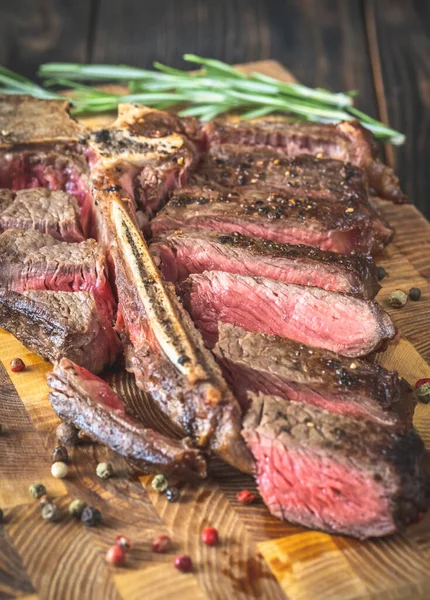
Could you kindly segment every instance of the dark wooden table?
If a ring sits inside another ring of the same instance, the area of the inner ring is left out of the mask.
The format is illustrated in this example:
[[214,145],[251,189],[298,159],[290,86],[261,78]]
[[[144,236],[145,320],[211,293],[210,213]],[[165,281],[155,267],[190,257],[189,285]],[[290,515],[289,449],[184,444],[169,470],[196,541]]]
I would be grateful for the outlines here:
[[326,86],[333,90],[360,89],[358,107],[406,133],[408,142],[400,149],[385,148],[387,161],[396,166],[404,188],[423,213],[430,218],[430,179],[427,172],[430,161],[430,2],[422,0],[41,0],[0,0],[0,63],[29,76],[34,76],[40,62],[53,61],[124,63],[149,68],[155,59],[179,67],[185,66],[181,58],[186,51],[235,63],[274,58],[290,69],[301,81],[313,86]]

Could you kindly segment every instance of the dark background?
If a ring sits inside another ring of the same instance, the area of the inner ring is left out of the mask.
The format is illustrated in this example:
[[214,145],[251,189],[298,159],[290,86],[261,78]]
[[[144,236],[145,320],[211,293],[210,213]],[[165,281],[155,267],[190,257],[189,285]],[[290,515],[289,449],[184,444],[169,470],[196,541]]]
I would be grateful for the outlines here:
[[177,67],[185,67],[181,57],[187,51],[233,63],[273,58],[284,64],[303,82],[312,86],[324,86],[336,91],[359,89],[358,107],[407,134],[406,144],[400,149],[385,148],[386,160],[397,167],[403,187],[418,207],[430,218],[430,1],[424,0],[120,0],[0,0],[0,64],[34,78],[39,63],[50,61],[124,63],[149,68],[155,59]]

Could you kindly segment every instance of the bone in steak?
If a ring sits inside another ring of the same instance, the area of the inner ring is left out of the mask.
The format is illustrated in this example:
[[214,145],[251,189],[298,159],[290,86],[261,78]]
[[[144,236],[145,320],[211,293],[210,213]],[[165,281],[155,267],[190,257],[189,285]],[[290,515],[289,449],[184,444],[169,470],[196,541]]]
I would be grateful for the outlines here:
[[245,276],[216,271],[209,271],[191,276],[184,283],[187,304],[194,320],[208,344],[214,345],[218,336],[218,321],[224,321],[251,331],[287,337],[308,345],[323,348],[350,357],[364,356],[376,350],[394,336],[395,330],[390,318],[374,301],[366,301],[350,296],[315,288],[283,283],[262,277]]
[[96,374],[113,364],[119,353],[119,341],[104,311],[100,309],[93,295],[87,292],[67,292],[33,291],[19,293],[11,291],[0,291],[0,326],[11,333],[31,350],[51,362],[67,357]]
[[9,190],[0,190],[0,232],[9,229],[31,229],[46,233],[59,240],[70,242],[82,242],[84,238],[79,218],[79,209],[76,199],[71,195],[61,191],[50,191],[44,188],[35,188],[21,191],[15,193]]
[[252,396],[252,405],[245,419],[243,434],[257,461],[257,479],[260,493],[272,514],[289,521],[325,531],[353,535],[361,539],[393,533],[407,524],[418,520],[421,512],[427,510],[430,504],[429,487],[429,457],[422,441],[414,429],[405,430],[339,415],[311,406],[263,395]]
[[363,255],[343,255],[301,245],[282,244],[268,240],[246,236],[238,233],[226,234],[210,231],[180,230],[166,234],[152,243],[150,249],[166,280],[175,283],[180,283],[192,273],[201,273],[206,270],[214,270],[246,275],[258,275],[288,283],[318,287],[330,291],[337,291],[372,300],[380,288],[377,278],[375,263],[371,257]]
[[270,119],[257,122],[217,120],[207,123],[202,128],[211,145],[228,143],[270,147],[290,156],[305,154],[348,162],[365,170],[371,187],[375,194],[385,199],[400,203],[409,201],[399,187],[399,181],[392,169],[379,161],[376,142],[371,132],[364,128],[356,121],[347,121],[336,124],[322,124],[307,122],[291,123],[284,119]]
[[281,397],[287,400],[313,405],[332,412],[389,424],[407,424],[411,427],[415,401],[408,384],[395,373],[359,359],[349,359],[325,350],[307,346],[289,339],[257,333],[252,333],[231,325],[219,322],[219,338],[214,352],[226,376],[242,405],[247,406],[247,390]]
[[48,383],[51,389],[49,396],[52,405],[57,414],[64,420],[72,423],[95,440],[107,445],[122,455],[137,462],[147,470],[163,473],[188,479],[198,479],[206,476],[206,462],[197,450],[189,448],[183,443],[169,439],[161,434],[146,428],[133,418],[126,414],[122,401],[106,382],[92,374],[87,370],[75,364],[69,359],[64,358],[54,366],[53,372],[48,375]]

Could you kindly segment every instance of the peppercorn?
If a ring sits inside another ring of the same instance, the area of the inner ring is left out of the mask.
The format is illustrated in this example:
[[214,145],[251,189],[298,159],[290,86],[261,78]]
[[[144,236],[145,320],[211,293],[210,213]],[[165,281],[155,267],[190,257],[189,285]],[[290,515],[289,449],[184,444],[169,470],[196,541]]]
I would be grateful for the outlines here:
[[51,469],[51,473],[53,477],[60,479],[62,479],[66,477],[68,473],[68,466],[63,462],[56,462],[52,464]]
[[59,462],[67,463],[68,461],[68,453],[67,449],[63,446],[57,445],[53,450],[51,454],[51,457],[52,463]]
[[378,266],[377,269],[377,277],[379,281],[383,280],[387,274],[387,273],[384,267],[380,266]]
[[29,488],[29,492],[31,496],[35,499],[39,499],[43,496],[46,495],[46,489],[44,485],[40,483],[33,483]]
[[107,551],[106,556],[106,561],[113,566],[124,566],[126,559],[126,555],[125,550],[121,547],[115,544]]
[[426,404],[430,402],[430,383],[424,383],[424,384],[417,388],[416,393],[417,398],[422,402]]
[[191,572],[193,568],[192,561],[189,555],[183,555],[181,556],[177,556],[174,563],[176,568],[180,571],[184,573]]
[[68,510],[70,515],[75,518],[81,518],[82,513],[85,508],[87,507],[87,503],[85,501],[78,499],[74,499],[70,504]]
[[25,368],[25,364],[21,358],[16,358],[10,361],[10,367],[12,372],[20,372],[24,370]]
[[128,551],[132,549],[132,544],[129,538],[128,538],[124,536],[121,535],[117,536],[115,541],[116,545],[120,546],[124,551]]
[[166,497],[169,502],[175,502],[179,499],[180,495],[180,494],[179,490],[175,487],[171,486],[173,487],[168,487],[165,493]]
[[39,505],[42,510],[43,508],[46,504],[50,503],[50,501],[46,494],[42,496],[41,496],[39,500]]
[[102,520],[102,516],[100,512],[97,508],[87,506],[83,511],[81,516],[81,520],[86,526],[90,527],[94,527],[100,524]]
[[420,387],[424,384],[426,383],[430,383],[430,378],[424,378],[420,379],[416,382],[415,387],[416,389]]
[[255,494],[252,493],[248,490],[243,490],[239,492],[238,492],[236,496],[236,499],[241,502],[241,503],[246,505],[250,504],[254,502],[256,498]]
[[159,493],[163,493],[167,490],[168,486],[168,482],[167,478],[163,475],[159,474],[153,477],[151,484],[154,490],[158,492]]
[[203,530],[202,535],[202,541],[206,544],[210,546],[215,546],[218,544],[218,540],[219,538],[217,529],[212,527],[208,527]]
[[164,553],[168,551],[170,549],[171,545],[171,540],[169,536],[165,535],[160,535],[153,539],[152,544],[152,551],[158,553]]
[[45,520],[50,521],[56,521],[60,520],[61,516],[61,512],[59,508],[54,504],[50,502],[49,502],[43,506],[42,511],[42,516]]
[[406,303],[408,298],[406,294],[406,293],[401,290],[395,290],[390,294],[389,299],[389,304],[394,308],[402,308]]
[[96,470],[97,476],[102,479],[106,480],[110,478],[114,473],[111,463],[105,462],[98,464]]
[[421,290],[418,288],[411,288],[409,291],[409,299],[413,301],[417,301],[420,299],[421,295]]
[[58,426],[56,431],[56,435],[59,441],[63,444],[67,446],[75,446],[79,443],[78,430],[73,424],[63,423]]

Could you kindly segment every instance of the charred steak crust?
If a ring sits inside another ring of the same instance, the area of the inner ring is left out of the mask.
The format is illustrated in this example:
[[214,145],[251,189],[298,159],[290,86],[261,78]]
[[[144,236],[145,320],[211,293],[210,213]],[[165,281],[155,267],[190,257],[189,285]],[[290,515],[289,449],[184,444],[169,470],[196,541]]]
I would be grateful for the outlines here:
[[126,414],[121,400],[107,383],[64,357],[54,368],[53,372],[48,375],[48,385],[52,388],[49,397],[54,410],[64,420],[72,423],[96,440],[107,445],[125,457],[136,461],[147,470],[164,473],[186,479],[198,479],[206,476],[206,463],[198,451],[145,427],[133,418]]
[[[271,511],[277,516],[325,531],[349,534],[363,539],[369,537],[389,534],[418,519],[421,512],[428,509],[430,503],[429,456],[420,438],[414,429],[402,430],[336,415],[314,407],[284,401],[275,397],[251,395],[252,405],[244,421],[243,434],[257,461],[258,479],[260,490]],[[350,471],[353,478],[369,483],[363,499],[348,497],[348,482],[339,479],[339,473],[346,477]],[[307,465],[306,480],[300,480],[301,460]],[[315,491],[309,509],[305,502],[310,488]],[[296,474],[290,470],[293,463],[287,461],[296,457]],[[316,472],[314,468],[319,466],[321,470]],[[325,498],[321,503],[321,494]]]

